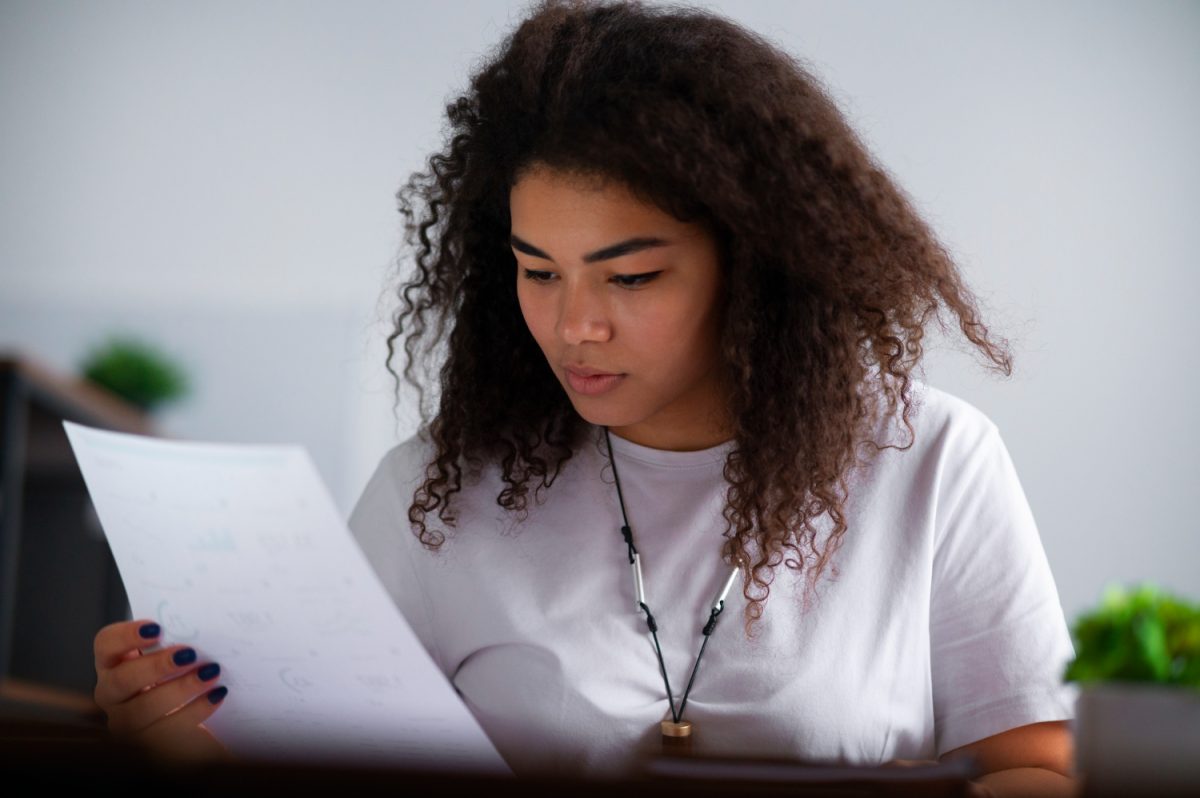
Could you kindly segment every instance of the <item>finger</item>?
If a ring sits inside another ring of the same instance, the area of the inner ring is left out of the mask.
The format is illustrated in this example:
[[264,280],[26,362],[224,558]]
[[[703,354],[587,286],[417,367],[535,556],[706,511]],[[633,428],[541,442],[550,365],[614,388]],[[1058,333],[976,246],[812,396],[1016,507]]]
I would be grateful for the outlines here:
[[114,666],[125,660],[128,654],[156,644],[161,636],[161,627],[153,621],[143,619],[118,622],[107,625],[100,629],[94,640],[94,659],[97,672]]
[[177,758],[196,759],[230,758],[230,751],[202,723],[221,706],[228,689],[222,686],[201,694],[172,714],[158,720],[135,735],[135,739],[158,752]]
[[157,720],[137,733],[137,738],[160,749],[163,743],[171,739],[200,739],[199,734],[193,734],[193,730],[201,733],[213,742],[217,742],[210,731],[202,725],[223,703],[229,693],[227,686],[221,685],[202,692],[171,714]]
[[99,671],[94,696],[96,703],[104,709],[126,702],[151,687],[179,677],[196,667],[197,652],[189,646],[176,645],[148,654],[143,655],[121,662],[113,667]]
[[996,792],[989,786],[976,781],[968,781],[968,787],[967,794],[968,798],[996,798]]
[[[211,697],[220,702],[225,689],[215,685],[222,668],[212,661],[179,677],[158,685],[108,710],[108,726],[113,732],[122,734],[139,732],[157,724],[171,715],[182,712],[199,698]],[[204,700],[208,706],[188,709],[194,715],[200,709],[210,710],[206,717],[217,706],[213,701]],[[188,714],[185,719],[193,715]]]

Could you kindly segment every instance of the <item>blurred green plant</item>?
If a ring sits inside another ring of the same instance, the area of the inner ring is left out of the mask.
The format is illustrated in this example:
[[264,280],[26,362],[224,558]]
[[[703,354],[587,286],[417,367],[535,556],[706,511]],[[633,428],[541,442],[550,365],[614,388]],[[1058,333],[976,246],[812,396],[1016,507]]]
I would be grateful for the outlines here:
[[1200,606],[1146,584],[1130,589],[1114,586],[1108,587],[1099,607],[1078,617],[1072,629],[1077,656],[1066,668],[1064,679],[1082,684],[1100,682],[1144,682],[1200,688]]
[[114,393],[147,412],[186,395],[189,389],[187,378],[181,369],[152,346],[128,336],[112,336],[108,341],[92,350],[82,361],[80,369],[84,377]]

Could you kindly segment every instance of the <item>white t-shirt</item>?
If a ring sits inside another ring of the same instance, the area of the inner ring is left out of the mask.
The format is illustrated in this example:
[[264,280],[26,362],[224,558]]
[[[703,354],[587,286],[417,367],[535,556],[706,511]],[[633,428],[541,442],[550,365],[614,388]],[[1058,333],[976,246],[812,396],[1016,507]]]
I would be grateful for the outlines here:
[[[1029,505],[997,428],[982,412],[959,398],[917,382],[916,443],[907,452],[887,448],[851,479],[844,541],[831,560],[839,575],[821,575],[817,600],[803,613],[804,577],[780,565],[755,639],[745,637],[741,580],[735,583],[701,662],[684,715],[695,727],[693,750],[699,754],[755,755],[864,764],[927,758],[1020,725],[1072,718],[1075,692],[1060,679],[1073,650],[1057,592]],[[448,530],[431,512],[426,522],[448,534],[440,552],[426,551],[411,532],[407,509],[433,452],[430,444],[416,435],[385,454],[351,516],[349,526],[404,616],[515,773],[625,774],[660,748],[659,721],[669,717],[667,696],[644,616],[637,608],[618,501],[600,427],[592,427],[595,445],[586,444],[565,464],[562,472],[520,525],[495,500],[503,486],[496,466],[452,499],[459,526]],[[641,555],[647,603],[656,618],[668,676],[678,701],[695,659],[709,607],[731,570],[720,558],[726,485],[721,472],[732,441],[703,451],[677,452],[647,448],[613,435],[611,440],[635,544]],[[908,433],[892,419],[886,441],[904,445]]]

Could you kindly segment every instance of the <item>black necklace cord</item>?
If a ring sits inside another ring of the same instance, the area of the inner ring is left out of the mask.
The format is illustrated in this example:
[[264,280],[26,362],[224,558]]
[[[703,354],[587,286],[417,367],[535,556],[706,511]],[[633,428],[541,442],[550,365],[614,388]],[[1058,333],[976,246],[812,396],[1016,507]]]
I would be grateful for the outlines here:
[[658,661],[668,696],[669,704],[673,720],[678,723],[682,713],[682,708],[678,711],[676,710],[665,664],[657,634],[657,625],[649,608],[643,601],[639,603],[646,616],[647,624],[653,640]]
[[679,711],[679,716],[682,716],[686,703],[689,694],[697,672],[699,663],[710,636],[716,627],[717,619],[723,609],[724,603],[723,599],[718,601],[718,606],[714,606],[711,610],[709,619],[702,630],[703,640],[682,699]]
[[724,606],[724,600],[739,570],[736,566],[726,581],[721,593],[714,602],[710,610],[710,614],[702,630],[703,639],[677,712],[657,633],[658,627],[651,611],[645,601],[642,574],[640,566],[640,556],[634,545],[622,493],[608,428],[604,427],[610,463],[616,484],[623,522],[621,533],[628,548],[629,561],[632,567],[638,608],[644,612],[655,649],[674,722],[680,722],[705,648]]
[[[634,564],[637,551],[632,539],[632,532],[629,525],[622,491],[613,454],[610,436],[607,427],[605,427],[605,437],[607,445],[609,462],[613,471],[614,479],[616,486],[624,524],[621,528],[621,532],[628,549],[629,564]],[[641,603],[640,593],[639,589],[639,603]]]

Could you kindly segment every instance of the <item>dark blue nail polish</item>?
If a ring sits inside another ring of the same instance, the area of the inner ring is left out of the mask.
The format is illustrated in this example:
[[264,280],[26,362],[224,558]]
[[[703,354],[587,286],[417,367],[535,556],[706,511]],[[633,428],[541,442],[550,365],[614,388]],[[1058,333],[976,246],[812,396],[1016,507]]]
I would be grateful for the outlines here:
[[196,661],[197,657],[196,651],[191,648],[186,648],[178,651],[172,657],[174,663],[179,666],[191,664]]
[[146,623],[139,627],[139,635],[143,638],[155,638],[160,634],[161,629],[158,623]]
[[198,669],[197,674],[200,680],[205,681],[209,681],[216,677],[220,672],[220,666],[216,663],[209,663]]
[[208,693],[208,700],[211,704],[215,704],[221,701],[226,695],[228,691],[228,687],[223,686],[216,688]]

